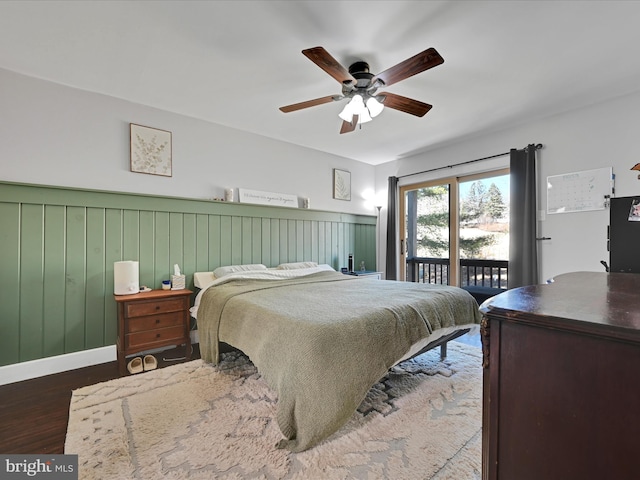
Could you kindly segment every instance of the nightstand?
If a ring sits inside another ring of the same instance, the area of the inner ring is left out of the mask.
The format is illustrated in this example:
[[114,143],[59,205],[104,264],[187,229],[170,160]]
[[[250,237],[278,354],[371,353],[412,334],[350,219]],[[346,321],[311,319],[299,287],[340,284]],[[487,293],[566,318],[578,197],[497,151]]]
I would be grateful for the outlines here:
[[372,277],[377,279],[380,280],[382,279],[382,272],[372,271],[367,271],[357,270],[359,271],[347,272],[344,274],[351,275],[352,275],[360,277]]
[[121,376],[126,374],[126,356],[165,346],[185,345],[185,355],[188,360],[191,354],[190,329],[190,317],[189,313],[191,290],[157,290],[129,295],[114,295],[118,310],[117,351],[118,368]]

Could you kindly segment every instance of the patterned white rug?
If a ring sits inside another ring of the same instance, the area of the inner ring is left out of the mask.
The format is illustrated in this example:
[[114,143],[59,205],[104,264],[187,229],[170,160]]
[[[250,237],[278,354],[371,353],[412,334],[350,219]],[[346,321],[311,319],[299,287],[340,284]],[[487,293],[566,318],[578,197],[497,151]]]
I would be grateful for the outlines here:
[[265,479],[430,479],[473,480],[481,478],[481,420],[482,374],[480,348],[450,341],[447,360],[440,362],[438,348],[395,367],[370,391],[359,409],[344,427],[318,446],[297,454],[273,447],[282,437],[275,421],[276,397],[245,356],[229,353],[218,368],[198,360],[82,388],[73,392],[65,451],[79,455],[79,479]]

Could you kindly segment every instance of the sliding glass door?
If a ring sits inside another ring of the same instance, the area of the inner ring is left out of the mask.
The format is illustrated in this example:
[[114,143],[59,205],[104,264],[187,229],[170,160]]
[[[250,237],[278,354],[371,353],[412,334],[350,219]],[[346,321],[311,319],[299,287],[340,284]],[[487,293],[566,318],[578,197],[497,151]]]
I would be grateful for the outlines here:
[[[452,222],[455,222],[455,212],[452,208],[451,196],[456,193],[456,183],[445,180],[401,187],[401,207],[404,211],[400,217],[404,224],[401,229],[404,233],[404,237],[401,241],[401,265],[405,267],[404,278],[409,281],[417,281],[427,283],[449,284],[455,273],[451,271],[451,252],[456,250],[455,246],[456,236],[452,235]],[[428,264],[416,260],[425,258],[431,259]]]
[[400,187],[401,280],[465,286],[478,285],[506,288],[506,270],[508,263],[509,226],[508,222],[509,178],[508,170],[500,170],[479,175],[448,178]]

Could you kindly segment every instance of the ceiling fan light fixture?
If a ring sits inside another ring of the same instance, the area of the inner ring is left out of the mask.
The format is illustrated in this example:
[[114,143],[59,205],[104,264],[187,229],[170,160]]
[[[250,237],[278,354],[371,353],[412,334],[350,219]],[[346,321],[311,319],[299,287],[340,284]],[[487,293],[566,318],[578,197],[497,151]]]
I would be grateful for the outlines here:
[[368,109],[362,103],[362,108],[358,114],[358,124],[361,124],[369,122],[372,120],[372,116],[370,114]]
[[340,113],[339,116],[344,121],[351,123],[354,115],[358,115],[358,124],[370,122],[372,119],[369,109],[365,104],[362,96],[358,94],[355,94]]
[[374,118],[380,114],[383,110],[384,109],[384,105],[378,101],[375,97],[369,97],[366,102],[366,106],[368,110],[371,117]]
[[352,122],[353,116],[356,115],[360,116],[363,110],[366,110],[364,104],[363,100],[361,95],[355,94],[340,113],[339,116],[341,119],[347,122]]
[[349,101],[342,111],[340,112],[339,117],[343,120],[350,123],[353,119],[353,115],[358,115],[360,109],[359,107],[359,103],[357,99],[360,99],[361,104],[361,97],[358,95],[354,95]]
[[385,107],[420,117],[424,116],[433,106],[423,102],[387,92],[376,95],[377,90],[382,87],[387,87],[432,68],[441,64],[445,61],[434,48],[429,48],[377,74],[371,74],[368,63],[361,61],[354,62],[348,69],[343,66],[322,47],[319,46],[301,51],[305,56],[342,85],[342,95],[327,96],[308,101],[280,107],[281,112],[287,113],[343,99],[349,99],[339,116],[343,121],[339,134],[351,132],[355,130],[356,125],[368,122],[379,115]]
[[339,114],[338,116],[343,120],[347,122],[351,123],[353,118],[354,113],[353,108],[352,101],[351,99]]

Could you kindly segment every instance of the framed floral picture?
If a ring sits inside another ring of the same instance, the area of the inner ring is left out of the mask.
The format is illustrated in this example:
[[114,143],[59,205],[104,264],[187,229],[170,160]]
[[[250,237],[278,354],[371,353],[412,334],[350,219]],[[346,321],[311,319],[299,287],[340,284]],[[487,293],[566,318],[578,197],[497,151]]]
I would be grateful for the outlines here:
[[130,123],[130,168],[132,172],[166,176],[172,177],[172,155],[171,132]]
[[351,201],[351,176],[350,172],[338,169],[334,169],[334,181],[333,198],[335,199]]

